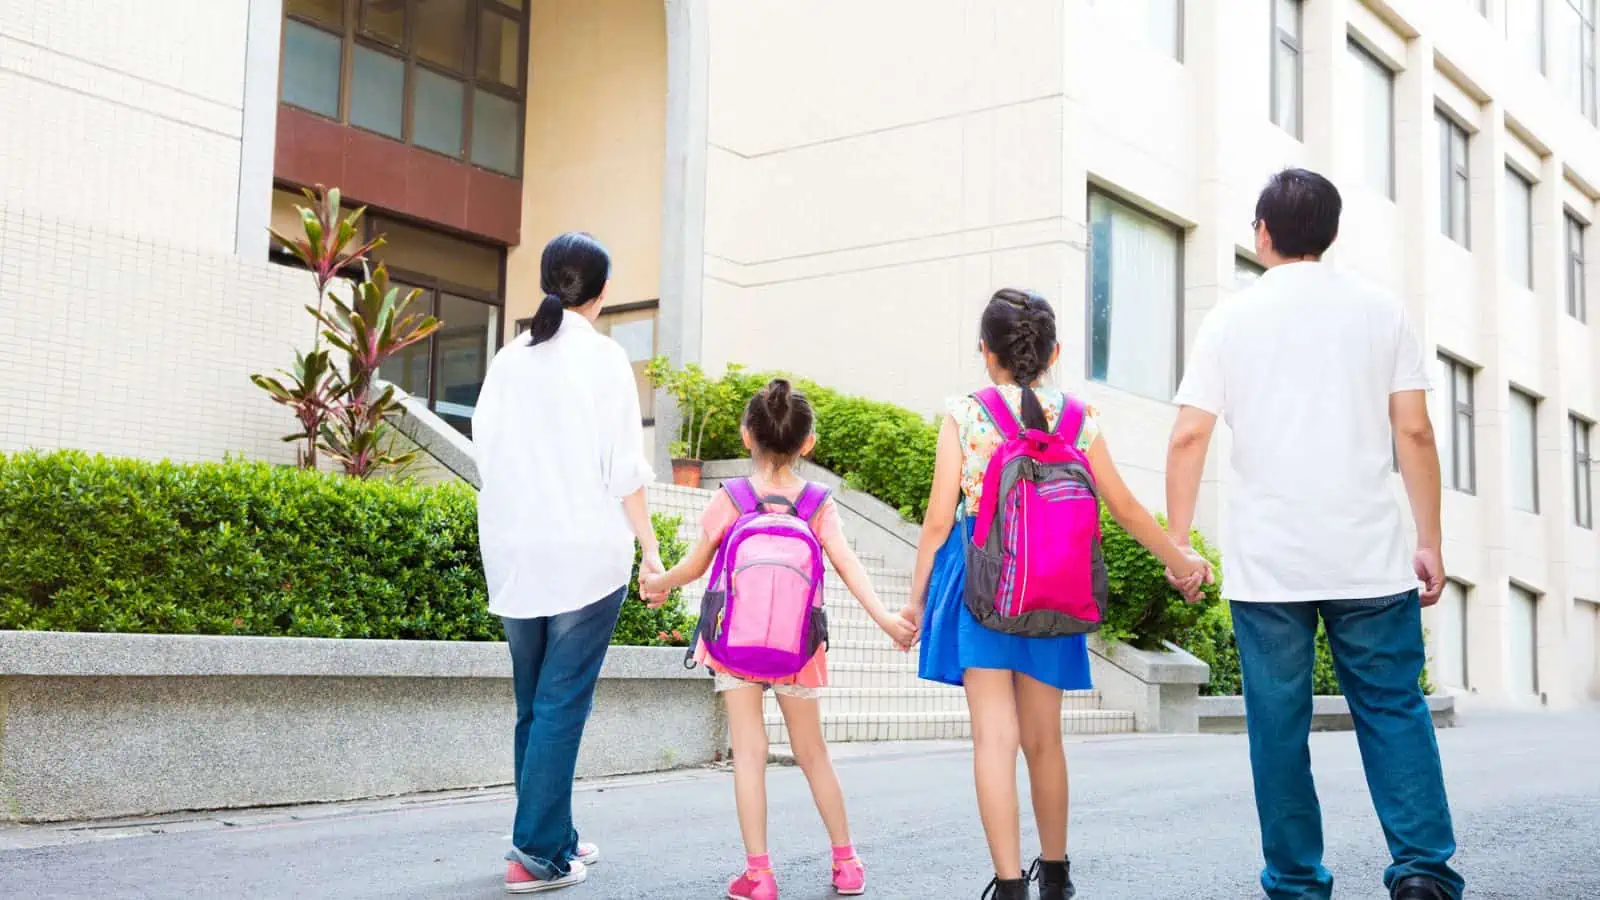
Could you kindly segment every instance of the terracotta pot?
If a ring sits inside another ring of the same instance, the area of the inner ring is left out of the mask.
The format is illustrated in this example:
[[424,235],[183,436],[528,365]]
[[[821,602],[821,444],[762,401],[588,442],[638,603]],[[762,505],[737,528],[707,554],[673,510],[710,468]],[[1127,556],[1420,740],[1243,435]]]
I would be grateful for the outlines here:
[[693,488],[699,488],[701,484],[703,461],[696,459],[684,459],[676,458],[671,461],[673,477],[673,483],[678,486]]

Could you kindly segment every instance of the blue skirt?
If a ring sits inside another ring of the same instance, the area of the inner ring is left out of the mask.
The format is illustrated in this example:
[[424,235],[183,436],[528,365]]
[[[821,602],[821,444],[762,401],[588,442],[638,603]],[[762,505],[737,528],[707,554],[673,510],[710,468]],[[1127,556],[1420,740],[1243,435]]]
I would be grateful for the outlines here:
[[918,674],[922,679],[958,686],[963,685],[964,671],[970,668],[1008,670],[1024,674],[1061,690],[1085,690],[1093,687],[1085,635],[1038,638],[1011,635],[984,627],[973,616],[963,601],[966,583],[966,550],[975,522],[969,516],[958,521],[934,560],[922,626]]

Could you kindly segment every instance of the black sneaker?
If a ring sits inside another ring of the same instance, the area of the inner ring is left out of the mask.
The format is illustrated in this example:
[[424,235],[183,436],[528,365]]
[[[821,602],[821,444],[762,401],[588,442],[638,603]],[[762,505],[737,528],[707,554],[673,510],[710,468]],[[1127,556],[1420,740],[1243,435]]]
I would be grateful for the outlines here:
[[1027,878],[1003,880],[997,876],[990,883],[979,900],[1028,900],[1029,895]]
[[1425,876],[1416,875],[1403,878],[1396,882],[1391,891],[1391,900],[1449,900],[1448,894],[1436,881]]
[[1058,861],[1046,861],[1041,858],[1035,860],[1027,878],[1038,882],[1040,886],[1040,900],[1071,900],[1076,892],[1070,876],[1070,859]]

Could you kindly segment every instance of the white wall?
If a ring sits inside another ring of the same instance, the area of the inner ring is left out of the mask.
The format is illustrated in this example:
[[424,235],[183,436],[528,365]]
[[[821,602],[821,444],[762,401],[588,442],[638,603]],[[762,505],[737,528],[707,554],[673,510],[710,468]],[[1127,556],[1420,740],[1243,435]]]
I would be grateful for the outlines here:
[[142,0],[0,0],[0,201],[11,207],[42,210],[67,221],[93,224],[196,249],[232,251],[236,233],[249,0],[162,0],[159,13]]

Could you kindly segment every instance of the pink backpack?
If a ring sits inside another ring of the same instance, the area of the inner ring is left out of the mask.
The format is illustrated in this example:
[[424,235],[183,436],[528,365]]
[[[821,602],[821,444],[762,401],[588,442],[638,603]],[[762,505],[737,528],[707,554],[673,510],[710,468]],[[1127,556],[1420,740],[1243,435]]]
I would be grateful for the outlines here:
[[[809,523],[831,494],[825,486],[809,482],[794,502],[780,496],[759,498],[748,478],[727,481],[723,487],[741,515],[726,531],[717,552],[695,632],[710,658],[732,674],[759,679],[785,678],[801,671],[827,639],[828,627],[824,604],[824,553]],[[695,641],[691,640],[686,663],[690,665]]]
[[1023,430],[997,388],[989,387],[974,394],[1004,438],[986,467],[972,542],[967,551],[966,605],[980,623],[994,630],[1027,637],[1047,637],[1097,632],[1106,613],[1109,589],[1102,551],[1098,495],[1087,458],[1076,446],[1085,415],[1083,403],[1069,395],[1055,431]]

